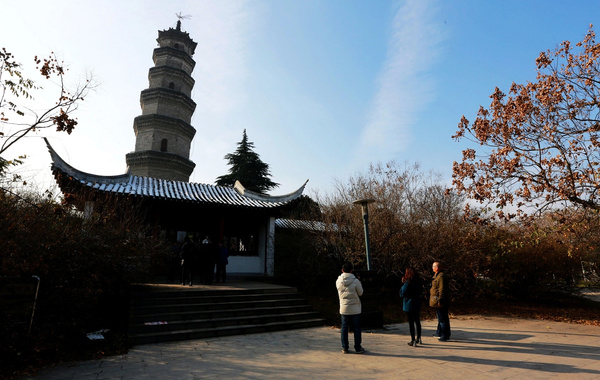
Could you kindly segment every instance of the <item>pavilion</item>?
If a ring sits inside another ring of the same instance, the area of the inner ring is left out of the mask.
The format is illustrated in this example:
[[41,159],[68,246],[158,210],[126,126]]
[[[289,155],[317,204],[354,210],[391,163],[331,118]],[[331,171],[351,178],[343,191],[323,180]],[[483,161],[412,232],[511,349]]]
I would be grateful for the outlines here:
[[281,196],[272,196],[247,190],[238,181],[233,188],[197,183],[189,183],[189,177],[196,166],[189,158],[190,146],[197,129],[190,124],[196,104],[190,97],[195,80],[190,76],[196,63],[192,58],[197,44],[181,28],[181,21],[177,21],[177,28],[159,31],[158,46],[153,53],[154,66],[149,71],[149,88],[142,91],[140,98],[142,114],[134,119],[134,130],[136,137],[135,151],[126,155],[127,169],[125,174],[113,176],[95,175],[78,170],[63,160],[46,140],[52,161],[51,167],[54,177],[64,195],[68,195],[71,202],[88,217],[98,210],[97,202],[108,197],[135,202],[141,209],[147,222],[154,227],[157,235],[165,237],[175,237],[180,242],[187,233],[197,237],[209,236],[213,241],[223,241],[230,249],[228,272],[274,275],[274,244],[276,219],[290,203],[301,196],[308,180],[293,193]]

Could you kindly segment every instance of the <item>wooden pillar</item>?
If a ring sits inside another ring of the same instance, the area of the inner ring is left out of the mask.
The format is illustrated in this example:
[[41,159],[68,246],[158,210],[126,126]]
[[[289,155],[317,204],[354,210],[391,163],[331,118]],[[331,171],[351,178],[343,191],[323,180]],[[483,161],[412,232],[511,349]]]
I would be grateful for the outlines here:
[[266,242],[265,246],[266,250],[265,255],[265,273],[269,276],[273,276],[275,267],[274,263],[275,239],[275,217],[269,217],[267,224],[266,233]]

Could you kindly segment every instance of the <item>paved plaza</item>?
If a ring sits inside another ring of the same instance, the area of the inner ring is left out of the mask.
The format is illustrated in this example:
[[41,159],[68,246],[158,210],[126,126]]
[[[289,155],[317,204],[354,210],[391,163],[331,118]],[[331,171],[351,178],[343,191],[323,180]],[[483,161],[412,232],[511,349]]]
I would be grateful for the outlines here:
[[434,320],[423,321],[423,345],[415,348],[409,346],[408,324],[387,325],[384,329],[364,331],[363,343],[367,353],[342,355],[338,328],[323,327],[268,333],[136,346],[127,354],[95,360],[65,364],[39,372],[35,379],[178,379],[413,379],[600,379],[600,327],[546,321],[497,317],[462,316],[451,319],[452,335],[450,342],[440,342],[432,336],[436,324]]

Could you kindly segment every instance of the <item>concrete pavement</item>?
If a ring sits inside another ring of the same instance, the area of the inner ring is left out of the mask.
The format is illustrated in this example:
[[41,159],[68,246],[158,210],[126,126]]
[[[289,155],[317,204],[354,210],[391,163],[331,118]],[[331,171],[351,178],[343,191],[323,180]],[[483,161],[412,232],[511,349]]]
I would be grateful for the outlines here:
[[365,379],[551,379],[555,378],[600,379],[600,327],[553,322],[496,317],[461,316],[451,319],[452,335],[450,342],[440,342],[432,337],[436,324],[433,320],[423,321],[423,345],[415,348],[408,346],[409,336],[407,324],[388,325],[383,329],[363,332],[363,345],[368,352],[362,355],[341,353],[339,329],[326,327],[138,346],[132,348],[128,354],[96,360],[65,364],[39,372],[36,379],[178,379]]

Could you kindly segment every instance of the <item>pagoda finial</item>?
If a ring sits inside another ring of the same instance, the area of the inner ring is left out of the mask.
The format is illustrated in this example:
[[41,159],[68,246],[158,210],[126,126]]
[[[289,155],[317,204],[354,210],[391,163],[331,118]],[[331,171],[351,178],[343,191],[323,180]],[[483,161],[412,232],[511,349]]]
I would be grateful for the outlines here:
[[186,19],[190,19],[191,17],[191,15],[182,15],[182,12],[178,12],[180,13],[176,13],[176,15],[178,19],[176,29],[179,31],[181,31],[181,20]]

